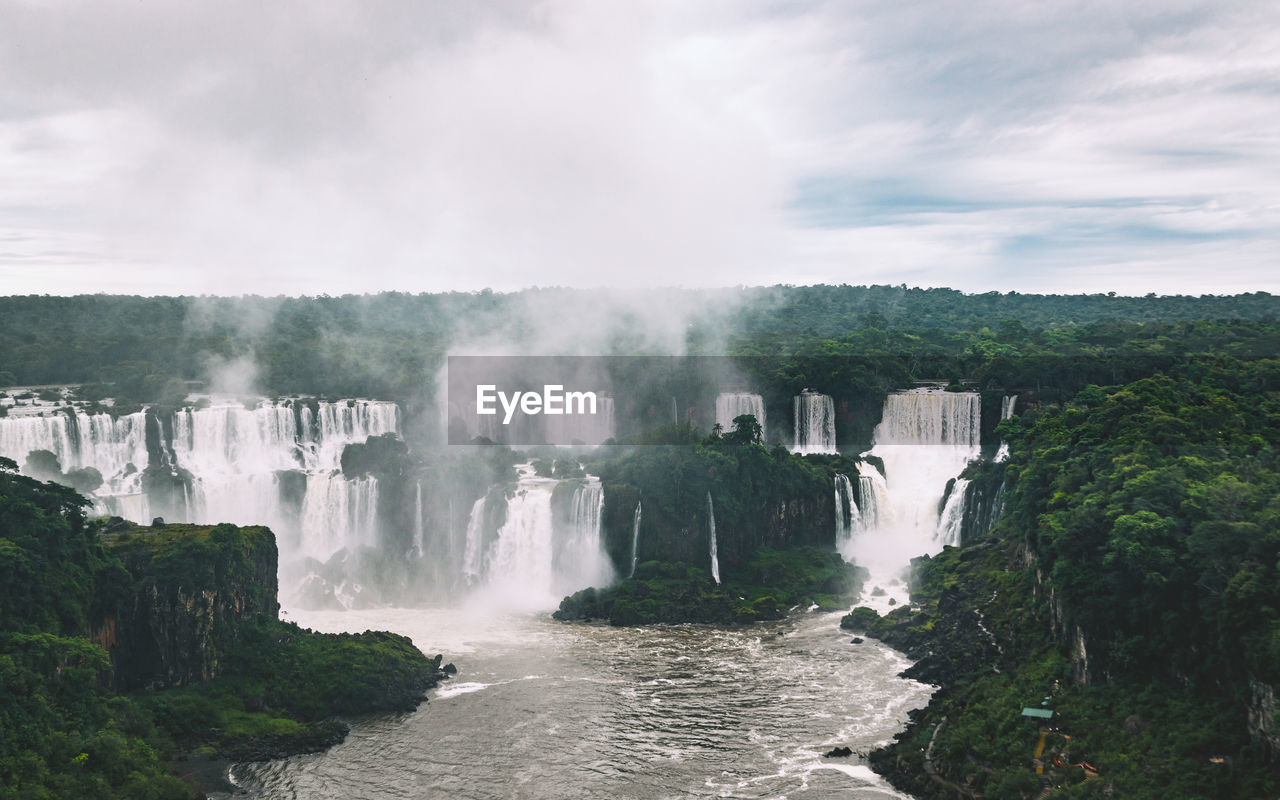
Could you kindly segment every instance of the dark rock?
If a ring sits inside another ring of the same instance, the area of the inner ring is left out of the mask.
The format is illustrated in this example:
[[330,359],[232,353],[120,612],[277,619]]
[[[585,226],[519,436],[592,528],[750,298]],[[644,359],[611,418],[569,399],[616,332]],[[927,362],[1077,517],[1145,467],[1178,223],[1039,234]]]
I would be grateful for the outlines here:
[[442,667],[442,672],[448,675],[452,675],[457,674],[457,669],[453,663],[447,663]]
[[152,528],[164,528],[166,523],[163,517],[157,517],[152,520],[151,525]]
[[864,642],[864,639],[860,637],[855,637],[851,640],[851,644],[860,644]]
[[897,602],[895,598],[890,598],[887,605],[894,606],[898,603]]
[[122,518],[123,517],[113,516],[108,519],[103,529],[105,533],[113,533],[132,528],[132,524]]
[[1133,737],[1145,731],[1149,724],[1140,716],[1135,714],[1126,718],[1123,724],[1123,731],[1127,737]]
[[[219,677],[223,665],[220,657],[239,624],[263,616],[273,619],[278,615],[277,552],[273,534],[266,527],[206,526],[169,526],[164,535],[125,525],[131,537],[120,537],[109,546],[135,581],[128,597],[91,637],[112,657],[115,688],[125,690],[178,687]],[[195,564],[195,568],[177,569],[172,565]]]
[[823,756],[827,758],[846,757],[852,756],[853,752],[849,747],[843,746],[833,748]]
[[871,591],[871,596],[882,596],[886,594],[885,590],[881,587],[877,586]]
[[327,720],[307,725],[299,732],[286,734],[271,734],[253,737],[236,737],[219,748],[219,755],[232,761],[239,762],[276,760],[300,754],[321,752],[343,741],[349,731],[349,726],[339,720]]

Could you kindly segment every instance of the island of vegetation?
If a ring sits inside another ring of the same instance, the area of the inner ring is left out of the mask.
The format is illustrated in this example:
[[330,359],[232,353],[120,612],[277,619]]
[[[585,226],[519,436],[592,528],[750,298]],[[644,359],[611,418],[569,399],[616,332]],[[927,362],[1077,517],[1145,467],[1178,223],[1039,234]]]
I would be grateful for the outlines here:
[[[660,623],[733,624],[779,619],[792,609],[844,610],[860,592],[867,571],[846,562],[834,549],[835,511],[832,488],[835,473],[857,469],[857,459],[835,456],[803,458],[779,446],[770,451],[761,443],[761,427],[751,414],[736,417],[733,430],[701,436],[687,425],[672,426],[654,433],[653,443],[616,456],[603,455],[588,466],[603,482],[605,545],[616,565],[636,564],[616,586],[586,588],[563,600],[554,615],[559,620],[603,620],[617,626]],[[645,526],[643,538],[633,526],[636,505],[643,504]]]

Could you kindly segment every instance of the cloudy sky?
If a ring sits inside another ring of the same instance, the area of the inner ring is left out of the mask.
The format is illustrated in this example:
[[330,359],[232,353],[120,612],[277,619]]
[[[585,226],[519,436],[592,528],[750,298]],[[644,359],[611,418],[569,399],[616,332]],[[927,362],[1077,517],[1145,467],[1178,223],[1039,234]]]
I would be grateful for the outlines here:
[[297,294],[566,286],[712,286],[783,283],[885,283],[986,290],[1193,293],[1280,290],[1280,15],[1272,2],[973,0],[958,2],[754,2],[746,0],[341,3],[0,0],[0,293]]

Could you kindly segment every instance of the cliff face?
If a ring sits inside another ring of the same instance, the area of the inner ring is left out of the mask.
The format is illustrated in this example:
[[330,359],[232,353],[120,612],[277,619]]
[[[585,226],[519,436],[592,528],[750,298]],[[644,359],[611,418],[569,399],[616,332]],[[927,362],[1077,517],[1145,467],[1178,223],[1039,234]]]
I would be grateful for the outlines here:
[[[828,548],[834,544],[835,516],[833,490],[819,479],[790,494],[774,491],[775,496],[747,491],[714,493],[710,509],[705,494],[686,493],[668,506],[651,496],[645,502],[640,535],[637,544],[639,561],[654,560],[685,563],[704,567],[709,560],[711,512],[715,515],[718,557],[721,568],[729,571],[746,562],[758,547],[781,549],[808,545]],[[604,483],[603,525],[606,548],[623,575],[629,570],[636,503],[640,494],[632,485]]]
[[1280,726],[1277,726],[1275,688],[1270,684],[1259,680],[1251,676],[1249,682],[1250,698],[1247,710],[1247,721],[1249,734],[1252,741],[1263,746],[1269,759],[1274,762],[1280,759]]
[[104,537],[104,542],[124,563],[133,580],[132,590],[114,615],[108,616],[93,637],[108,650],[115,669],[115,683],[119,689],[175,687],[218,677],[222,650],[234,637],[237,624],[262,617],[274,620],[278,616],[277,552],[273,534],[264,527],[170,525],[158,528],[133,527]]

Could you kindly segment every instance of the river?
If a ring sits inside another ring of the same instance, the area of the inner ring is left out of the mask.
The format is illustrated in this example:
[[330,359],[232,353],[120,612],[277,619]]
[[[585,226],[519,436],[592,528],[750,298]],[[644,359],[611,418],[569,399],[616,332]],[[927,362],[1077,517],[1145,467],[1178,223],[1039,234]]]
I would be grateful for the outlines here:
[[[329,632],[385,629],[405,634],[428,654],[441,653],[460,670],[413,713],[357,718],[346,741],[324,753],[232,767],[238,798],[427,798],[631,798],[647,800],[704,797],[749,798],[902,798],[857,756],[887,741],[905,724],[907,711],[926,702],[931,688],[895,676],[910,663],[900,654],[870,640],[856,645],[838,627],[838,615],[803,614],[782,621],[737,628],[666,626],[615,629],[605,625],[555,622],[547,615],[513,615],[481,609],[380,609],[342,612],[292,612],[288,617],[307,627]],[[824,758],[822,754],[840,744],[856,751],[852,758]]]

